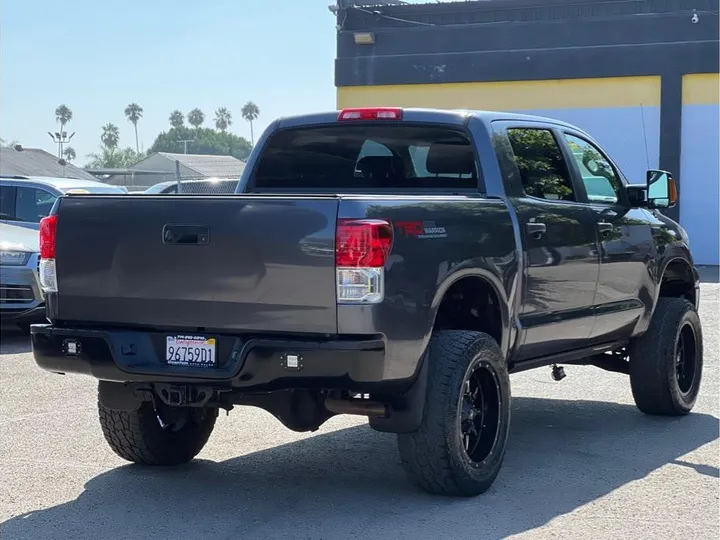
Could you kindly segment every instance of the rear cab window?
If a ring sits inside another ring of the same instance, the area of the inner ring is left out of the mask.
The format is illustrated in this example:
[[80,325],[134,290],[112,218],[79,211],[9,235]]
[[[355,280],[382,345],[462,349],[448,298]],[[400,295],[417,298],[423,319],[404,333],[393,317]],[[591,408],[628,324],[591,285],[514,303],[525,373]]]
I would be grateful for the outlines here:
[[328,192],[373,190],[390,191],[436,190],[447,191],[477,191],[481,185],[481,170],[476,160],[474,146],[468,134],[459,128],[439,125],[389,124],[339,124],[283,129],[272,135],[260,155],[254,174],[249,183],[250,191],[307,189]]

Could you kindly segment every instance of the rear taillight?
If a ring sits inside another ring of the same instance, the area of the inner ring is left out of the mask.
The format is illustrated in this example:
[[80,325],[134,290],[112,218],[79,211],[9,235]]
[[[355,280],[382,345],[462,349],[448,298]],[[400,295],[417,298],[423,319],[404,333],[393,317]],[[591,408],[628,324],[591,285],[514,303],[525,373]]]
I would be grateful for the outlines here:
[[56,263],[55,259],[56,253],[56,243],[57,215],[51,215],[44,218],[40,221],[39,235],[40,253],[39,278],[41,286],[45,292],[57,292],[57,284]]
[[391,224],[385,220],[363,219],[339,219],[337,223],[336,236],[336,267],[337,301],[341,303],[380,303],[384,297],[384,267],[389,256],[393,241],[393,230]]
[[403,116],[403,111],[401,108],[385,107],[376,107],[374,108],[350,108],[341,110],[338,116],[338,121],[359,120],[401,120]]

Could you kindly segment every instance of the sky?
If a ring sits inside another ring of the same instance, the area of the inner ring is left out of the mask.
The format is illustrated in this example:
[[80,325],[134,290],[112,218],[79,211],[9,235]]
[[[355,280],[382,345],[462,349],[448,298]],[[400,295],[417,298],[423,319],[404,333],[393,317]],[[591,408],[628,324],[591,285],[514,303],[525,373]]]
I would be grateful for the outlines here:
[[57,147],[46,132],[58,130],[54,110],[62,102],[73,110],[73,118],[66,131],[76,133],[70,144],[77,152],[76,164],[84,165],[88,154],[99,150],[102,125],[110,122],[120,127],[120,146],[134,146],[134,132],[123,111],[130,102],[141,104],[145,113],[138,126],[141,146],[150,147],[158,133],[169,128],[168,116],[175,108],[185,113],[198,106],[206,115],[205,127],[211,127],[215,109],[224,106],[234,115],[230,131],[250,139],[250,128],[239,112],[249,99],[259,106],[261,113],[255,124],[255,138],[277,116],[335,109],[334,65],[336,17],[327,9],[333,0],[92,0],[0,0],[0,138],[57,153]]

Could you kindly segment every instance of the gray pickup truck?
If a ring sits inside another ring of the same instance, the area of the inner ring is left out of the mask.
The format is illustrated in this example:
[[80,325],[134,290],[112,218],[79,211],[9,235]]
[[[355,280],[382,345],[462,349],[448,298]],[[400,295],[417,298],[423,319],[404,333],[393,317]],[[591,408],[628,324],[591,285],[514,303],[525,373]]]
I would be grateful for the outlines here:
[[47,295],[48,324],[32,326],[32,346],[37,365],[52,372],[89,374],[99,380],[99,423],[112,450],[131,462],[167,466],[189,461],[201,451],[214,427],[218,411],[242,404],[267,410],[293,431],[314,431],[336,414],[364,415],[375,430],[397,434],[401,460],[411,479],[428,492],[469,497],[486,491],[499,473],[507,446],[511,414],[510,373],[546,366],[557,381],[564,376],[563,365],[583,364],[627,374],[636,404],[645,414],[684,415],[694,407],[700,386],[703,359],[702,328],[698,317],[699,281],[684,229],[658,211],[673,205],[678,194],[671,173],[650,170],[642,183],[631,183],[596,141],[577,127],[550,119],[493,112],[377,108],[355,109],[281,119],[271,124],[255,147],[234,196],[141,196],[74,195],[60,198],[41,226],[41,279]]

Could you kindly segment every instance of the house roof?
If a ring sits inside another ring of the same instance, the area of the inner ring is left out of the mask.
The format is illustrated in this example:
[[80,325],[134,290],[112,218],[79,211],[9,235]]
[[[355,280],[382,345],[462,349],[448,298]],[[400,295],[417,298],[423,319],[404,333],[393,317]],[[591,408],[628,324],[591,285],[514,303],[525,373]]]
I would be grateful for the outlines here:
[[158,152],[158,154],[172,161],[179,161],[181,165],[195,172],[200,176],[209,177],[222,177],[239,176],[243,171],[246,163],[232,156],[224,155],[213,155],[183,154],[163,152]]
[[0,147],[0,176],[39,176],[61,178],[72,178],[97,181],[97,178],[72,164],[60,165],[56,156],[42,149],[28,148],[19,151],[14,148]]

